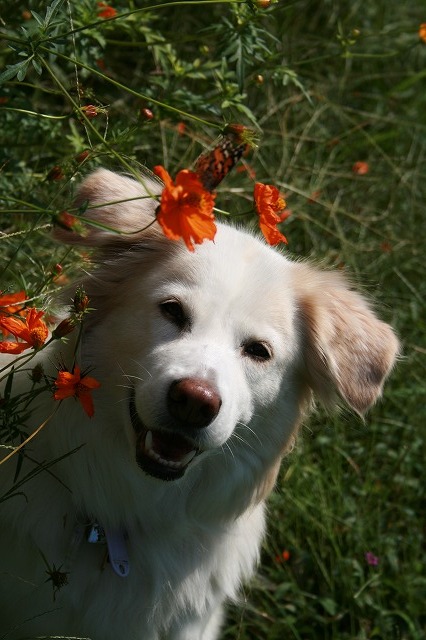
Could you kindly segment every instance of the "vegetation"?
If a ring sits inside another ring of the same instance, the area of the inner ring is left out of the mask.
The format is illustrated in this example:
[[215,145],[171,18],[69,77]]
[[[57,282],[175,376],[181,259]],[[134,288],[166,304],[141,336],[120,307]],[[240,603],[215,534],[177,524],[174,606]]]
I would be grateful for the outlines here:
[[[31,0],[9,3],[0,10],[0,200],[3,210],[0,218],[1,292],[25,291],[32,306],[49,311],[52,296],[90,257],[53,243],[49,228],[85,213],[73,206],[73,194],[82,176],[99,165],[135,173],[140,165],[163,165],[172,175],[193,165],[199,154],[212,145],[226,123],[240,123],[256,131],[260,143],[219,186],[216,207],[254,226],[254,216],[244,214],[251,206],[254,179],[276,185],[283,193],[291,214],[280,227],[290,243],[283,250],[295,257],[309,256],[349,272],[375,300],[383,318],[394,325],[403,342],[403,356],[380,402],[364,421],[346,412],[334,417],[321,413],[306,426],[294,452],[285,461],[277,490],[270,501],[270,528],[258,577],[245,591],[242,606],[231,610],[223,638],[366,640],[419,640],[425,637],[424,508],[425,410],[424,406],[426,287],[421,232],[424,226],[426,131],[426,26],[420,3],[394,0],[290,0],[283,2],[236,0],[151,1],[113,0],[109,3],[92,0]],[[28,436],[25,424],[30,404],[15,401],[11,377],[0,403],[3,446]]]

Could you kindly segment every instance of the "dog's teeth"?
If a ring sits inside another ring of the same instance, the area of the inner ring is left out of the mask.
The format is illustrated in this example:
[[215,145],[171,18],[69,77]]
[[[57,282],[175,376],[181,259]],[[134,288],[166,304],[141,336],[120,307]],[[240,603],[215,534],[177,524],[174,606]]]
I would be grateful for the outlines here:
[[168,460],[163,458],[157,453],[153,447],[153,435],[151,431],[147,431],[145,438],[145,452],[150,458],[163,465],[176,469],[182,468],[188,464],[193,458],[196,454],[196,450],[192,450],[182,458],[183,459],[178,461]]
[[167,466],[174,468],[179,468],[183,465],[181,464],[183,463],[170,461],[165,461],[165,464],[167,464]]
[[187,454],[180,462],[180,463],[182,466],[186,466],[194,458],[196,454],[196,450],[193,450]]
[[151,431],[147,431],[145,439],[145,447],[146,451],[150,452],[152,449],[153,440],[152,433]]

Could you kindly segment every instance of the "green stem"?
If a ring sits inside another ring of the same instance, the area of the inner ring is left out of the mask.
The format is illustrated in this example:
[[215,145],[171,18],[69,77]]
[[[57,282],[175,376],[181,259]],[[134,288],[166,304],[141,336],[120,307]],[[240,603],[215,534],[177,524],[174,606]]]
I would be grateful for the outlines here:
[[54,409],[50,415],[43,421],[31,435],[18,446],[11,451],[7,456],[0,461],[0,465],[4,463],[17,453],[33,439],[46,425],[55,414],[57,411],[61,403],[61,400],[58,405]]
[[[82,117],[85,121],[86,125],[90,130],[115,158],[134,176],[140,181],[140,176],[137,175],[133,167],[119,154],[113,149],[99,132],[93,125],[90,120],[80,108],[80,107],[72,97],[59,79],[44,59],[40,59],[43,65],[55,83],[61,90],[76,111],[80,112]],[[49,53],[56,53],[42,47],[41,48]],[[60,56],[69,60],[73,61],[65,56]]]
[[0,110],[5,111],[9,111],[27,114],[28,115],[35,116],[48,119],[57,120],[65,119],[69,119],[70,115],[54,116],[52,115],[35,112],[28,110],[10,107],[1,107],[1,109]]
[[[33,203],[30,203],[21,199],[12,197],[13,196],[7,196],[7,200],[26,206],[33,209],[35,211],[44,212],[47,210],[43,207],[39,207]],[[9,210],[5,211],[9,213]]]
[[[43,46],[40,46],[39,49],[44,52],[58,57],[87,70],[113,85],[121,90],[130,94],[144,101],[147,101],[167,110],[178,114],[182,117],[193,120],[204,125],[222,130],[223,125],[216,124],[205,120],[199,117],[167,104],[134,90],[106,75],[96,69],[91,67],[76,59]],[[59,86],[60,86],[59,81],[52,73],[49,68],[49,71]],[[80,106],[73,102],[77,110]],[[43,64],[47,67],[47,63],[42,59]],[[63,91],[68,95],[64,87]]]
[[[63,34],[56,35],[45,39],[44,42],[53,42],[58,38],[62,39],[88,29],[96,28],[105,23],[123,19],[138,13],[147,12],[164,8],[169,8],[175,6],[182,6],[198,4],[198,5],[221,4],[241,4],[246,2],[246,0],[199,0],[195,3],[194,0],[182,0],[178,1],[168,2],[161,4],[155,4],[133,10],[128,12],[122,13],[112,18],[98,20],[95,22],[84,25],[71,30]],[[17,42],[21,41],[15,40]]]
[[[26,365],[30,361],[38,354],[41,349],[38,349],[29,354],[24,354],[17,356],[19,357],[14,358],[13,362],[10,363],[0,368],[0,373],[1,373],[15,365],[17,362],[27,359],[24,363]],[[56,338],[51,338],[43,345],[42,349],[43,349],[53,342]],[[0,383],[3,379],[7,378],[11,371],[9,371],[0,378]]]

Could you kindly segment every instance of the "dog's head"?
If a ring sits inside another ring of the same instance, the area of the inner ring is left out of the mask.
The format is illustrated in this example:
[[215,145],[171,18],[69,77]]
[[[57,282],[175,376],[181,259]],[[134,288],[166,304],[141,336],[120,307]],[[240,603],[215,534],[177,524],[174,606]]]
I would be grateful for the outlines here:
[[90,202],[85,214],[95,222],[84,237],[65,231],[59,233],[65,241],[100,247],[99,267],[84,283],[93,307],[83,343],[83,353],[103,383],[102,406],[95,408],[111,422],[123,425],[131,462],[148,474],[162,480],[177,480],[213,456],[258,458],[264,467],[273,467],[284,451],[313,392],[328,404],[340,399],[361,414],[377,399],[397,354],[398,343],[390,327],[376,318],[365,299],[351,289],[340,274],[321,271],[302,263],[292,262],[246,232],[220,224],[214,242],[206,241],[191,254],[182,243],[166,239],[155,222],[145,229],[153,221],[157,202],[146,196],[160,193],[162,186],[146,177],[139,182],[101,169],[87,178],[80,189],[79,202]]

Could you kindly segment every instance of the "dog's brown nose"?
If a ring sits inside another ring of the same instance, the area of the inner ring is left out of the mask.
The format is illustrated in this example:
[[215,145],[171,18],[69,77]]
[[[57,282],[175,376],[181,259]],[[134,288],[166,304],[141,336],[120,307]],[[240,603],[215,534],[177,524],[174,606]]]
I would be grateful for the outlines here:
[[167,398],[169,414],[184,426],[192,428],[202,428],[208,426],[218,414],[221,404],[221,399],[217,389],[210,383],[204,380],[195,378],[185,378],[185,379],[174,381],[170,386]]

